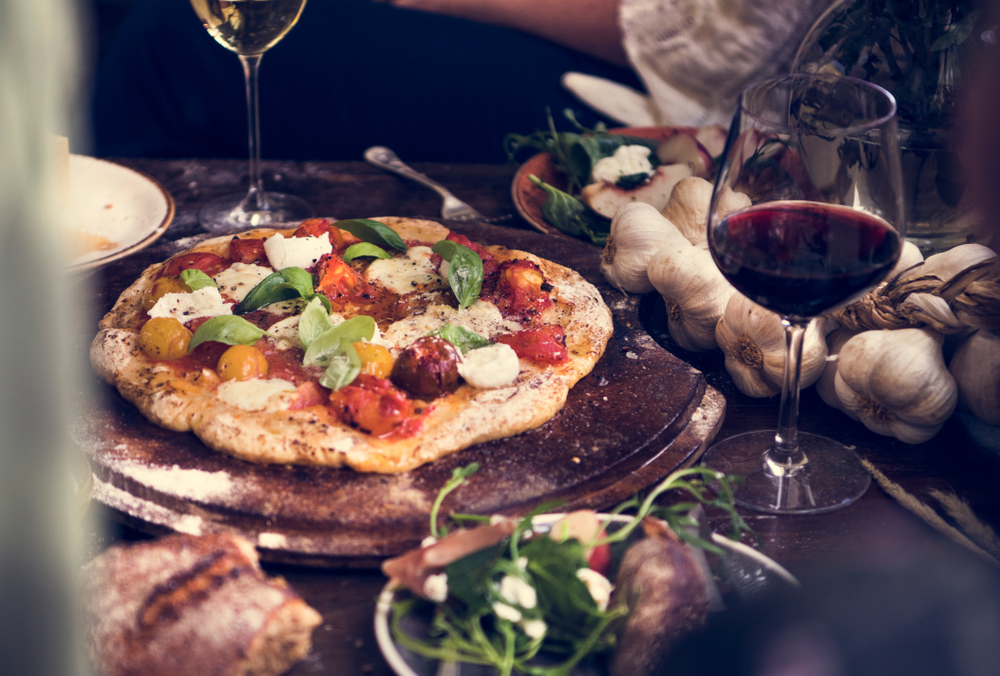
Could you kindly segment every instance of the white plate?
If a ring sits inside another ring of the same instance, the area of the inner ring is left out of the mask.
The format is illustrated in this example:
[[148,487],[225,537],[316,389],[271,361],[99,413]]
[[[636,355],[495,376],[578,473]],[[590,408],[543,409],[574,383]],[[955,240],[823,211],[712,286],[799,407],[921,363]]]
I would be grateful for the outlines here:
[[[391,609],[395,594],[399,589],[390,581],[383,589],[377,601],[374,626],[377,643],[385,659],[397,676],[436,676],[459,673],[470,676],[494,676],[496,671],[488,667],[461,664],[456,672],[454,665],[440,663],[424,658],[398,646],[392,636],[390,625]],[[764,589],[776,584],[800,585],[798,580],[779,564],[753,548],[712,532],[711,541],[728,553],[722,563],[727,582],[744,598],[752,597]],[[544,530],[565,514],[558,513],[538,515],[532,520],[535,530]],[[630,521],[631,517],[624,515],[598,515],[612,523],[622,523]],[[578,666],[571,676],[597,676],[591,671]]]
[[84,253],[71,259],[70,265],[75,270],[89,269],[129,255],[148,246],[162,235],[173,219],[175,208],[173,199],[164,187],[152,178],[138,171],[106,160],[80,155],[70,155],[68,200],[64,207],[62,221],[65,228],[85,234],[104,244],[105,248]]

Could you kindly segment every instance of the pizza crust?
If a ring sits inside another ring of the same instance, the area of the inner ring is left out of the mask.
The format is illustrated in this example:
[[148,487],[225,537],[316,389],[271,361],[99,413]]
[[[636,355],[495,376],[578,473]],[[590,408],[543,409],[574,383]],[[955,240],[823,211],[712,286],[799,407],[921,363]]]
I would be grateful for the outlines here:
[[[537,263],[552,286],[553,305],[540,315],[544,323],[560,323],[567,336],[568,363],[545,368],[522,360],[520,376],[508,387],[485,390],[463,384],[456,393],[437,399],[420,432],[411,438],[384,440],[355,430],[339,422],[327,408],[318,406],[296,411],[280,410],[246,411],[226,403],[215,394],[221,380],[212,370],[181,375],[170,367],[147,360],[138,347],[138,332],[143,321],[142,298],[165,263],[151,266],[120,297],[111,311],[102,319],[90,353],[93,369],[154,424],[180,432],[191,431],[210,448],[251,462],[346,467],[362,472],[393,473],[406,471],[477,443],[510,436],[538,427],[552,418],[564,405],[569,389],[592,369],[602,354],[612,331],[611,314],[596,288],[574,271],[524,252],[491,245],[488,249],[498,260],[527,259]],[[379,218],[406,239],[434,242],[446,237],[450,230],[434,222],[397,218]],[[205,240],[190,251],[208,251],[227,258],[230,236]],[[251,231],[243,236],[270,236],[276,230]]]

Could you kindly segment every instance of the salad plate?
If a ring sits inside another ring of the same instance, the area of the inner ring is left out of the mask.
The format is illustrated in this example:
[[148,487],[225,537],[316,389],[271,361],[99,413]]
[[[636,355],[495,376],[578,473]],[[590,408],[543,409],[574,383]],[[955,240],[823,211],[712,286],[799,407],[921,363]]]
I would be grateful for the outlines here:
[[[529,178],[532,174],[539,179],[560,190],[567,190],[567,177],[558,170],[552,156],[547,152],[539,152],[523,162],[513,178],[511,191],[512,199],[519,214],[535,229],[546,234],[559,233],[558,229],[546,221],[542,209],[548,197],[547,193]],[[699,130],[695,128],[655,126],[653,127],[630,127],[611,129],[608,133],[641,137],[659,141],[663,141],[682,133],[694,136]]]
[[[728,601],[745,602],[765,591],[782,586],[798,586],[798,580],[779,564],[755,549],[716,533],[712,533],[707,537],[725,553],[713,562],[719,578],[716,582],[709,572],[706,578],[711,589],[707,590],[710,612],[723,612]],[[497,670],[491,665],[445,662],[421,655],[397,641],[393,631],[393,603],[413,596],[406,588],[392,580],[387,583],[378,597],[374,619],[374,628],[378,647],[396,676],[496,676]],[[397,630],[405,632],[410,640],[419,641],[430,634],[431,620],[430,613],[408,613],[399,621]],[[571,676],[607,676],[607,660],[599,658],[589,658],[580,662],[570,671]],[[566,513],[539,514],[532,519],[532,531],[543,534],[557,521],[565,517]],[[618,514],[597,514],[609,532],[631,521],[635,517]],[[692,548],[707,572],[710,567],[702,549]],[[640,540],[644,536],[637,529],[631,537]],[[544,652],[534,658],[545,664]],[[697,514],[704,516],[699,508]]]

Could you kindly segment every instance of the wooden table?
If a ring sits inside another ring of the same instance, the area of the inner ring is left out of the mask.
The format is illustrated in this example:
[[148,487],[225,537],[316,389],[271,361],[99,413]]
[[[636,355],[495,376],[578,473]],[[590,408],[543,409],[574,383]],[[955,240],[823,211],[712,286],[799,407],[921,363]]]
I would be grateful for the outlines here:
[[[927,489],[953,490],[969,502],[978,515],[996,528],[1000,525],[1000,492],[994,488],[1000,475],[1000,429],[984,426],[966,414],[956,413],[935,438],[915,447],[873,433],[825,405],[811,388],[801,395],[801,430],[831,436],[854,446],[883,472],[914,495],[926,499]],[[782,517],[745,513],[748,522],[763,538],[764,551],[798,576],[820,568],[848,564],[874,565],[953,545],[873,484],[864,497],[852,506],[826,515]],[[283,575],[308,603],[321,612],[325,620],[314,634],[314,652],[289,673],[296,674],[392,674],[376,646],[372,626],[376,596],[386,580],[378,570],[331,570],[269,564],[269,573]],[[319,214],[339,218],[392,215],[436,217],[441,206],[436,195],[427,189],[359,162],[317,163],[266,162],[265,185],[305,197]],[[187,160],[122,160],[126,164],[159,180],[172,193],[178,209],[172,226],[155,246],[165,257],[175,252],[175,241],[202,233],[196,218],[201,205],[219,195],[246,190],[246,162]],[[488,216],[515,213],[509,188],[516,166],[497,165],[414,164]],[[738,393],[726,374],[720,353],[696,354],[684,352],[662,339],[669,350],[704,372],[709,382],[727,397],[727,413],[719,438],[776,424],[777,399],[754,400]],[[146,537],[113,521],[115,516],[93,506],[108,534],[93,539],[93,552],[115,540]],[[508,224],[516,229],[531,227],[516,215]],[[653,298],[648,300],[652,315],[660,308]]]

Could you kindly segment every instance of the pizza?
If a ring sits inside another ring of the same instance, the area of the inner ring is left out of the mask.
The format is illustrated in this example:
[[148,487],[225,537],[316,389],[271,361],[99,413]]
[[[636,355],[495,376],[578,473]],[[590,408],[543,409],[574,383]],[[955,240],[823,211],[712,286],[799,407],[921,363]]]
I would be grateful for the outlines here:
[[563,407],[569,390],[601,357],[612,332],[611,314],[596,288],[571,269],[522,251],[479,244],[432,221],[398,218],[343,220],[311,219],[290,230],[261,229],[206,240],[187,251],[146,269],[101,321],[90,351],[92,367],[152,423],[177,432],[193,432],[207,447],[251,462],[352,468],[358,472],[399,473],[481,442],[511,436],[544,424]]

